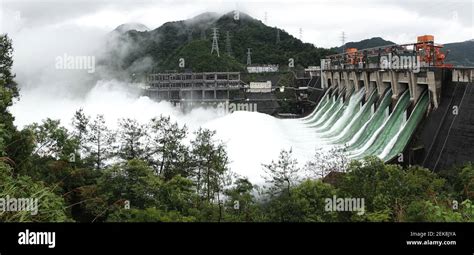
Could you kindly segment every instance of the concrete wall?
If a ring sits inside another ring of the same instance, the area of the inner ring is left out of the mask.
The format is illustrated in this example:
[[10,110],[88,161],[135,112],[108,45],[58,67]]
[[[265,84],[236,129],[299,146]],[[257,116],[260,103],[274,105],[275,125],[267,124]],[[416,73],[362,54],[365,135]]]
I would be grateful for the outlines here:
[[[467,162],[474,162],[474,85],[470,83],[447,82],[443,85],[441,102],[439,108],[432,111],[426,118],[418,130],[412,143],[410,148],[417,148],[418,151],[411,164],[418,164],[435,171],[445,170],[451,168],[455,165],[461,165]],[[454,111],[455,106],[458,109],[457,116]],[[407,149],[407,151],[414,151],[414,149]]]

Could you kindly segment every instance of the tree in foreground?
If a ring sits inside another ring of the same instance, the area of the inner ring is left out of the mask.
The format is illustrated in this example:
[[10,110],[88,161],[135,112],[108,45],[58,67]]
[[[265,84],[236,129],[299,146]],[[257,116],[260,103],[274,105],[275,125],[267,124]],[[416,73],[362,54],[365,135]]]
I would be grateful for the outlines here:
[[293,188],[300,182],[300,171],[297,160],[292,157],[292,150],[282,150],[277,161],[273,161],[269,164],[265,164],[263,165],[266,176],[264,176],[265,181],[268,186],[266,187],[267,201],[264,207],[267,214],[266,217],[271,221],[296,221],[293,213],[296,207],[295,201],[293,195]]
[[[5,210],[0,213],[0,222],[59,222],[70,221],[66,214],[66,207],[64,203],[64,199],[60,196],[55,194],[52,188],[46,186],[42,183],[34,180],[28,176],[14,176],[10,167],[0,161],[0,198],[5,199],[8,197],[16,200],[15,206],[19,205],[19,199],[26,199],[30,202],[24,205],[29,205],[30,210],[21,210],[9,211]],[[2,209],[5,209],[6,204],[3,204]],[[12,201],[9,205],[12,206]]]

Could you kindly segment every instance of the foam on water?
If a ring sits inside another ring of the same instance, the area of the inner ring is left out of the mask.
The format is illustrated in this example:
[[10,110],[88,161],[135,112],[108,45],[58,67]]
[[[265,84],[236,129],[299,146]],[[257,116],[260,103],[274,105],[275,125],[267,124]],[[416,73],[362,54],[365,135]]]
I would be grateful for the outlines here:
[[263,183],[262,175],[263,173],[261,165],[270,163],[272,160],[276,160],[279,154],[282,149],[292,149],[294,157],[297,159],[301,166],[313,157],[315,149],[328,147],[320,143],[316,133],[311,129],[294,120],[286,120],[278,119],[262,113],[238,111],[223,117],[211,121],[202,126],[211,129],[216,130],[217,137],[226,143],[228,152],[231,160],[231,169],[238,174],[249,177],[250,180],[256,183]]

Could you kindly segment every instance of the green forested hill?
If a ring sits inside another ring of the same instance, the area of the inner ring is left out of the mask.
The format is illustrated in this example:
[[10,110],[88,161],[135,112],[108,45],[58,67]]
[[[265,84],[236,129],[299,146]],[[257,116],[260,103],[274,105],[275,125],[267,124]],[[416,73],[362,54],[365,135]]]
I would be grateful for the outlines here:
[[[370,48],[395,44],[394,42],[388,41],[380,37],[374,37],[372,38],[363,40],[356,42],[348,42],[345,44],[345,48],[350,48],[365,49]],[[342,53],[343,47],[338,47],[336,49],[338,53]]]
[[447,62],[455,65],[474,66],[474,41],[472,40],[469,41],[454,43],[445,44],[444,47],[443,51],[447,52],[449,49],[449,53],[447,55]]
[[[252,63],[259,64],[279,64],[283,66],[288,64],[288,59],[293,58],[297,66],[319,65],[321,57],[333,52],[332,50],[314,47],[314,45],[300,41],[283,30],[267,26],[260,21],[241,12],[238,20],[234,20],[234,14],[230,13],[220,16],[214,13],[204,13],[192,19],[166,23],[152,31],[139,32],[134,30],[123,33],[115,33],[116,39],[108,52],[108,62],[122,69],[126,69],[151,58],[155,70],[176,70],[179,58],[184,58],[186,62],[186,69],[191,69],[197,71],[220,71],[224,70],[235,71],[241,71],[247,61],[247,48],[251,48],[252,54]],[[212,30],[215,26],[219,29],[219,38],[220,58],[210,54],[212,41]],[[226,45],[226,32],[229,32],[232,56],[227,56]],[[280,40],[276,39],[279,30]]]
[[180,70],[178,59],[184,58],[185,62],[185,66],[190,67],[196,72],[203,72],[211,70],[220,72],[229,71],[243,71],[245,67],[244,65],[226,54],[221,53],[220,57],[216,57],[215,53],[211,56],[209,48],[209,42],[206,40],[195,40],[182,46],[175,51],[163,62],[162,66],[169,70]]

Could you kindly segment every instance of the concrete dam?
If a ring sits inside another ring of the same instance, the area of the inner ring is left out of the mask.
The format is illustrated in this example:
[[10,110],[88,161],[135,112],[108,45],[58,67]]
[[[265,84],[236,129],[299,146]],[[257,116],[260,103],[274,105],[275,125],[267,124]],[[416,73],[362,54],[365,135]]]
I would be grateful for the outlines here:
[[[321,86],[325,91],[316,108],[300,121],[314,130],[325,143],[343,147],[350,159],[359,159],[371,155],[377,156],[386,162],[392,162],[400,164],[418,164],[434,170],[439,170],[456,165],[460,165],[474,160],[474,94],[472,82],[474,78],[474,68],[455,67],[444,63],[445,55],[439,50],[443,46],[434,44],[433,36],[420,36],[417,43],[406,45],[395,45],[363,50],[347,49],[345,53],[330,56],[321,61],[320,73],[311,74],[321,78]],[[391,61],[387,64],[384,59]]]

